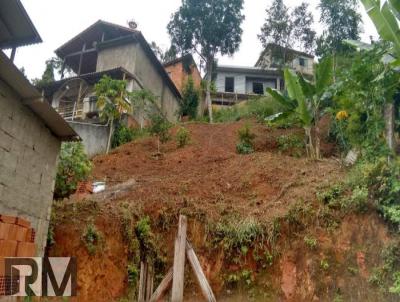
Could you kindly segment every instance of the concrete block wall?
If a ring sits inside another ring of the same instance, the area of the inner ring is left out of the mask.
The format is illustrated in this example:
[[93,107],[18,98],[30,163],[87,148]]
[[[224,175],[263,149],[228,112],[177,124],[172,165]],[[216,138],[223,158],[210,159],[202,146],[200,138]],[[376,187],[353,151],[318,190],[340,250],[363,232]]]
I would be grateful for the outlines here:
[[102,125],[80,122],[69,122],[70,125],[76,132],[81,138],[83,143],[86,154],[90,157],[100,154],[102,154],[106,152],[109,133],[109,125]]
[[60,149],[61,143],[44,124],[40,118],[23,105],[17,93],[10,88],[7,84],[0,80],[0,214],[24,218],[30,222],[36,233],[37,256],[43,255],[46,242],[51,210],[58,153]]

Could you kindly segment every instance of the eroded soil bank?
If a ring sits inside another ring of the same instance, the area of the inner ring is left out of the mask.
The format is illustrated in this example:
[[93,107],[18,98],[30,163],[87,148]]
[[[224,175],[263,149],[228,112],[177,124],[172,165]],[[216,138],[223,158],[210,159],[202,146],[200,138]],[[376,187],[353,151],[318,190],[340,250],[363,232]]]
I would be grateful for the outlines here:
[[[93,179],[106,181],[109,186],[128,183],[128,187],[101,200],[91,195],[75,197],[55,205],[53,222],[55,244],[48,250],[51,256],[76,256],[78,260],[79,301],[123,301],[132,291],[133,285],[128,283],[128,274],[137,263],[138,246],[134,227],[148,215],[152,232],[151,243],[157,255],[157,281],[161,278],[172,264],[174,239],[179,213],[189,216],[189,237],[219,301],[396,301],[395,297],[381,291],[369,281],[375,268],[381,265],[381,251],[395,239],[375,212],[347,213],[329,208],[317,200],[317,194],[345,178],[346,171],[332,155],[332,145],[325,142],[323,150],[327,158],[317,162],[306,159],[301,148],[282,146],[282,137],[302,136],[302,129],[268,129],[249,121],[256,136],[256,152],[249,155],[236,155],[237,131],[245,122],[212,125],[206,124],[186,124],[191,133],[191,144],[179,149],[173,140],[162,146],[163,158],[153,157],[157,149],[155,139],[147,138],[122,146],[111,153],[94,159]],[[201,301],[200,292],[188,268],[186,273],[185,300],[190,301]],[[89,226],[94,224],[99,236],[92,251],[83,235]]]

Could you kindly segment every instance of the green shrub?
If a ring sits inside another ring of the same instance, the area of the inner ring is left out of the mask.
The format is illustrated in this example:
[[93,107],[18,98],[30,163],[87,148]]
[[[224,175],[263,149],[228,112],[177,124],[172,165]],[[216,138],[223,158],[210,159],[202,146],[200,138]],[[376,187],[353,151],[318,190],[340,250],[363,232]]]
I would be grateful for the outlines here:
[[289,135],[283,135],[279,136],[276,140],[278,145],[278,149],[283,152],[290,151],[296,151],[298,152],[294,154],[297,155],[301,155],[299,152],[305,148],[305,144],[304,140],[301,136],[293,134]]
[[180,127],[177,132],[176,135],[176,139],[178,147],[181,148],[185,146],[190,143],[190,131],[183,127]]
[[247,123],[241,128],[239,129],[238,134],[239,141],[237,145],[236,146],[237,153],[242,154],[249,154],[253,152],[254,152],[254,142],[255,136],[251,131],[250,127]]
[[78,182],[85,180],[91,172],[92,165],[86,154],[85,155],[83,144],[79,142],[62,143],[59,159],[55,184],[54,198],[62,198],[67,197],[76,191]]
[[161,114],[157,113],[150,115],[150,118],[151,124],[149,129],[151,134],[158,137],[158,138],[161,143],[165,143],[170,140],[170,135],[169,131],[172,126],[170,122]]
[[317,246],[318,243],[316,238],[309,236],[306,235],[304,238],[304,241],[307,246],[312,250],[314,250]]
[[200,95],[199,91],[195,88],[193,79],[190,75],[187,82],[188,83],[186,83],[182,93],[182,101],[180,105],[180,115],[184,116],[188,116],[193,119],[196,118],[199,103]]
[[129,264],[127,269],[128,271],[128,279],[129,283],[133,284],[137,284],[136,283],[139,276],[139,271],[135,264]]
[[89,223],[86,227],[82,236],[82,239],[90,255],[94,255],[102,245],[103,243],[103,236],[100,231],[98,231],[96,227],[93,223]]
[[142,137],[146,136],[148,132],[147,131],[146,129],[134,128],[130,128],[123,125],[118,125],[114,131],[113,133],[112,142],[112,148],[115,148],[139,138]]

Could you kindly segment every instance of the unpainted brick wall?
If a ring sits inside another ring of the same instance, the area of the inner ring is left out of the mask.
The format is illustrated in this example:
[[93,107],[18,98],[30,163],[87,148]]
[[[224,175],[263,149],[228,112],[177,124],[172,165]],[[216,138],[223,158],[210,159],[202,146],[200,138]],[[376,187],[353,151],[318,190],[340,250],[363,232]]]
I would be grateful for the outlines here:
[[43,256],[46,241],[54,187],[57,159],[61,143],[50,131],[39,117],[22,104],[17,93],[10,88],[7,84],[0,80],[0,214],[22,217],[29,221],[36,232],[37,256]]

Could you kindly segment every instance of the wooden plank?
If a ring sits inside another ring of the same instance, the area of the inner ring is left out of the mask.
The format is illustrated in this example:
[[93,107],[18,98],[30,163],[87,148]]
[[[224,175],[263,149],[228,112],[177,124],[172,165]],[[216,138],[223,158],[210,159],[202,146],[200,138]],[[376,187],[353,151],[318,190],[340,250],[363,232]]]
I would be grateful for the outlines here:
[[179,220],[178,233],[176,237],[175,244],[174,258],[173,271],[173,279],[171,301],[174,302],[183,302],[184,280],[184,274],[186,243],[187,221],[186,216],[180,215]]
[[152,265],[148,264],[147,274],[146,283],[146,288],[145,301],[149,301],[151,297],[153,289],[153,267]]
[[202,269],[199,261],[190,243],[186,241],[186,254],[193,271],[200,286],[203,295],[207,301],[212,302],[216,302],[216,299],[214,295],[211,287],[208,282]]
[[152,295],[150,299],[150,302],[157,302],[161,301],[166,294],[170,287],[171,287],[173,278],[173,269],[171,268],[167,273],[166,275],[159,285],[156,290]]
[[147,273],[147,262],[141,261],[140,277],[139,282],[139,283],[138,302],[145,302],[146,281]]

